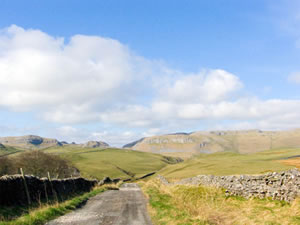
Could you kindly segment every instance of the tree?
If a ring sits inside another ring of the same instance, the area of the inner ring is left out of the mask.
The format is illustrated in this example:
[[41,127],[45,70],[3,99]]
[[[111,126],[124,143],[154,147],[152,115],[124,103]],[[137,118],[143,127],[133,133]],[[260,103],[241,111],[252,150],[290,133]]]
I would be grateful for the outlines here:
[[33,151],[28,151],[21,154],[16,158],[16,166],[19,168],[23,168],[23,171],[27,174],[29,174],[40,177],[47,177],[47,173],[49,172],[53,177],[62,178],[70,177],[72,175],[76,172],[76,168],[72,166],[70,162],[56,155],[48,154],[41,151],[35,150]]
[[16,172],[16,169],[12,161],[12,160],[7,157],[0,157],[0,176],[11,174]]

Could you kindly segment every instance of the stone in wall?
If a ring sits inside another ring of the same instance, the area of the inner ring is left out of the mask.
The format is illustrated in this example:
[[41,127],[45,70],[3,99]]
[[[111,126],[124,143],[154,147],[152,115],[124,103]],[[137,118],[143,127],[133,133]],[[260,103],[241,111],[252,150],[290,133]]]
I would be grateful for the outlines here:
[[246,198],[256,197],[261,198],[265,198],[270,197],[274,200],[280,200],[290,202],[294,200],[295,198],[300,197],[300,171],[296,169],[292,169],[287,171],[279,172],[268,173],[263,175],[249,175],[227,176],[201,175],[191,178],[184,179],[178,182],[172,183],[168,183],[166,179],[161,176],[157,176],[163,184],[172,185],[199,185],[212,186],[226,189],[226,194],[236,196],[242,196]]

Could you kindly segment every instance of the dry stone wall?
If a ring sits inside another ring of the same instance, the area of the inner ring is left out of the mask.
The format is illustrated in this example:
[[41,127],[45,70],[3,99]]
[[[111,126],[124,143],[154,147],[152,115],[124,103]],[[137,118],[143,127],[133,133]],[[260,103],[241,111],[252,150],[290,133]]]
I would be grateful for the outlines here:
[[32,176],[25,176],[24,178],[20,175],[15,175],[11,176],[6,176],[0,177],[0,206],[21,205],[29,205],[28,198],[26,192],[26,185],[28,190],[30,201],[32,203],[42,201],[48,199],[55,199],[62,200],[71,195],[77,193],[90,191],[98,182],[95,180],[87,180],[83,178],[62,179],[62,180],[55,179],[50,181],[46,178],[40,178]]
[[158,177],[163,184],[170,185],[199,185],[212,186],[226,189],[226,195],[241,196],[248,198],[255,197],[261,198],[265,198],[270,197],[275,200],[281,200],[289,202],[293,201],[295,198],[300,197],[300,171],[296,169],[292,169],[288,171],[268,173],[263,175],[249,175],[227,176],[201,175],[191,178],[184,179],[178,182],[173,183],[169,183],[164,177],[160,176]]

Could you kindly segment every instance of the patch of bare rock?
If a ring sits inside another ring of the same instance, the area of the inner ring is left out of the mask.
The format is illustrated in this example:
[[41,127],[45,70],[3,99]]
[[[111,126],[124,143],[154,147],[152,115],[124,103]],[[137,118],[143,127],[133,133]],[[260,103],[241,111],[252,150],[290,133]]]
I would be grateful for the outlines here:
[[55,146],[61,146],[61,143],[55,139],[49,138],[44,138],[39,136],[33,135],[26,135],[26,136],[6,137],[0,137],[0,143],[6,145],[16,147],[21,147],[26,149],[39,148],[45,148]]
[[70,145],[81,147],[84,148],[106,148],[110,146],[106,143],[101,141],[89,141],[85,143],[81,144],[75,144],[77,143],[73,142],[70,144],[68,142],[62,141],[61,142],[55,139],[51,138],[46,138],[35,135],[26,135],[24,136],[0,137],[0,148],[4,145],[26,149],[43,149],[51,147],[56,147]]
[[89,141],[85,143],[80,145],[81,147],[94,148],[102,148],[109,147],[109,145],[107,143],[99,141]]

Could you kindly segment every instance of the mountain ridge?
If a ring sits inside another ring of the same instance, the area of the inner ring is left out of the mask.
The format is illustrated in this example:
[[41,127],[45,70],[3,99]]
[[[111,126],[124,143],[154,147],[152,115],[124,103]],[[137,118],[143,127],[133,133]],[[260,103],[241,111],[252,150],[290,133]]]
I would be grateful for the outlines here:
[[85,143],[81,144],[77,144],[73,143],[70,144],[64,141],[58,141],[57,139],[51,138],[47,138],[35,135],[26,135],[22,136],[16,136],[0,137],[0,148],[2,145],[5,149],[5,146],[18,147],[16,148],[29,149],[27,150],[34,149],[45,149],[51,147],[60,147],[66,145],[73,145],[84,148],[105,148],[110,146],[106,143],[101,141],[89,141]]
[[254,153],[272,149],[283,148],[295,148],[300,147],[300,129],[280,131],[264,131],[256,129],[254,130],[234,130],[198,131],[190,133],[183,133],[183,132],[171,134],[151,136],[140,139],[123,146],[123,148],[128,148],[136,150],[155,153],[159,153],[165,155],[178,156],[187,158],[193,155],[204,153],[227,152],[225,151],[241,153]]

